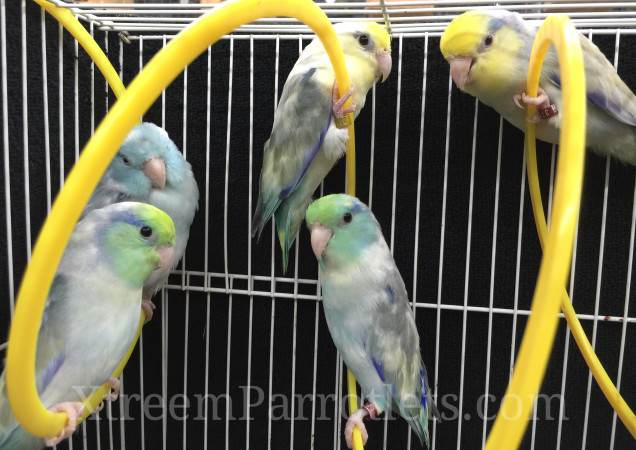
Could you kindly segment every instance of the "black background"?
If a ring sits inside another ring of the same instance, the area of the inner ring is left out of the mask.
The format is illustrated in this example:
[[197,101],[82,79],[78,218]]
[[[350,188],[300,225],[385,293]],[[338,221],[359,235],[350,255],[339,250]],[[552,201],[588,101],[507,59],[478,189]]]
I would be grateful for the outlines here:
[[[335,394],[337,357],[321,310],[314,300],[270,297],[270,281],[254,281],[254,290],[265,294],[252,296],[219,292],[228,287],[247,290],[247,281],[212,277],[210,294],[205,294],[202,272],[266,276],[271,274],[271,236],[268,231],[258,243],[249,239],[250,204],[255,205],[262,146],[271,128],[274,107],[276,41],[254,39],[253,160],[251,193],[249,188],[250,138],[249,40],[234,40],[229,162],[226,158],[230,41],[224,39],[211,49],[211,89],[207,91],[207,53],[188,66],[186,157],[192,164],[202,195],[198,214],[192,227],[186,267],[190,273],[188,294],[181,290],[182,276],[172,276],[164,304],[143,332],[143,367],[137,350],[124,374],[124,394],[140,393],[140,374],[143,368],[143,395],[162,394],[162,376],[169,396],[184,393],[184,365],[191,404],[189,420],[145,420],[143,428],[146,449],[173,448],[188,448],[204,448],[204,421],[196,419],[196,396],[206,392],[206,344],[209,348],[208,393],[231,395],[233,417],[244,416],[242,386],[250,384],[268,392],[269,364],[273,365],[272,394],[312,394],[314,380],[317,394]],[[487,310],[464,313],[460,306],[489,307],[500,116],[482,104],[477,109],[470,247],[468,241],[472,146],[475,100],[452,87],[450,129],[447,134],[448,69],[439,52],[439,38],[430,36],[427,47],[425,38],[393,39],[394,70],[389,80],[376,88],[373,171],[371,167],[372,94],[357,121],[358,197],[369,203],[371,174],[373,178],[372,207],[389,242],[394,228],[393,252],[411,297],[416,287],[416,300],[430,307],[418,308],[416,318],[431,383],[437,382],[439,395],[461,395],[462,325],[466,324],[462,414],[460,448],[480,448],[483,422],[478,417],[478,399],[485,391],[489,315]],[[28,124],[29,205],[31,234],[34,240],[47,212],[41,13],[38,7],[26,1],[27,71],[22,70],[20,2],[6,2],[6,24],[11,235],[13,260],[8,266],[4,183],[0,183],[0,293],[0,340],[5,342],[10,316],[9,266],[16,289],[27,261],[24,152],[23,129]],[[518,349],[527,316],[509,314],[514,306],[522,163],[522,134],[504,122],[498,206],[493,306],[507,311],[493,313],[489,393],[500,399],[508,383],[512,341]],[[596,348],[612,380],[617,378],[622,322],[603,322],[602,316],[623,316],[624,310],[635,170],[612,160],[608,188],[604,254]],[[47,16],[45,25],[52,196],[60,186],[59,99],[58,58],[62,50],[64,166],[66,174],[74,162],[74,42],[67,33],[58,41],[59,26]],[[606,159],[588,154],[575,272],[574,303],[579,314],[594,314],[597,285]],[[309,448],[313,439],[316,449],[334,448],[334,401],[327,402],[326,420],[317,421],[313,438],[309,396],[304,398],[304,419],[271,421],[271,448]],[[578,448],[582,444],[588,373],[584,362],[570,338],[561,448]],[[102,410],[98,437],[94,417],[74,438],[74,448],[121,448],[141,448],[140,402],[131,400],[131,418],[120,427],[118,402],[113,405],[115,419],[109,424]],[[541,255],[525,189],[517,308],[528,311]],[[227,420],[224,400],[217,402],[218,417],[207,420],[207,448],[246,448],[247,420]],[[609,448],[612,411],[598,387],[592,382],[586,448]],[[91,63],[80,48],[78,62],[79,150],[91,135]],[[128,84],[139,70],[139,41],[122,45],[115,33],[94,32],[102,47],[107,40],[111,62],[119,69],[119,52],[122,47],[124,83]],[[165,127],[178,146],[183,147],[183,74],[170,85],[165,94]],[[525,435],[522,448],[557,448],[558,404],[553,401],[550,421],[543,410]],[[403,420],[391,420],[384,438],[382,422],[369,424],[370,439],[366,449],[398,449],[407,448],[407,426]],[[565,323],[561,320],[542,393],[560,394],[565,347]],[[627,402],[636,406],[634,324],[628,323],[621,388]],[[268,401],[250,410],[249,447],[258,449],[268,448]],[[621,35],[619,73],[630,86],[636,86],[636,38]],[[419,243],[415,246],[420,126],[425,51],[428,55],[422,154]],[[304,228],[299,237],[298,279],[315,281],[317,269]],[[280,40],[278,94],[298,54],[298,40]],[[114,101],[97,70],[94,83],[94,109],[96,126]],[[434,380],[437,313],[431,306],[437,302],[442,220],[445,224],[443,252],[438,377]],[[458,422],[456,417],[436,426],[436,449],[457,448]],[[315,283],[276,281],[276,293],[316,295]],[[551,151],[548,145],[538,148],[544,195],[547,199]],[[326,178],[325,193],[343,190],[344,160]],[[629,448],[634,442],[618,420],[614,448]],[[616,36],[594,36],[594,40],[612,61]],[[206,110],[210,101],[210,147],[209,185],[206,190]],[[162,47],[162,40],[143,40],[143,64]],[[400,47],[402,57],[398,155],[395,151]],[[163,108],[159,99],[143,118],[161,125]],[[442,217],[445,167],[447,171],[446,214]],[[276,248],[274,274],[282,276],[279,252]],[[208,218],[207,265],[205,259],[205,214]],[[584,329],[591,338],[593,321],[583,320]],[[26,79],[28,101],[22,105],[22,86]],[[636,316],[636,302],[632,297],[629,316]],[[293,277],[296,259],[292,256],[288,277]],[[162,354],[167,354],[167,372],[162,372]],[[488,409],[492,415],[500,404],[497,399]],[[27,123],[23,122],[23,106],[29,107]],[[414,257],[417,261],[417,283],[414,287]],[[270,338],[273,332],[273,358],[270,362]],[[226,181],[229,202],[224,216]],[[396,187],[393,224],[393,183]],[[453,410],[441,407],[447,418]],[[274,329],[270,319],[275,304]],[[513,319],[518,325],[512,337]],[[414,436],[411,448],[419,447]]]

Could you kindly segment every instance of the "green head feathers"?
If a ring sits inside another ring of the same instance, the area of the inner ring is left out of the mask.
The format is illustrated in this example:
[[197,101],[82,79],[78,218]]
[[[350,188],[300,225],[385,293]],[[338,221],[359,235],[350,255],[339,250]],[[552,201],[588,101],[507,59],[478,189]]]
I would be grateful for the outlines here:
[[306,214],[306,222],[312,233],[312,247],[314,230],[318,228],[329,231],[330,237],[321,254],[317,255],[322,264],[335,264],[339,265],[351,262],[355,262],[357,257],[371,244],[382,237],[378,223],[368,207],[356,198],[345,194],[332,194],[321,198],[313,202],[308,208]]
[[175,227],[171,218],[163,211],[153,206],[147,204],[130,202],[124,202],[111,205],[92,212],[86,217],[96,216],[99,223],[99,233],[102,237],[103,246],[115,272],[133,286],[141,287],[152,272],[159,267],[163,260],[162,255],[171,250],[175,243]]

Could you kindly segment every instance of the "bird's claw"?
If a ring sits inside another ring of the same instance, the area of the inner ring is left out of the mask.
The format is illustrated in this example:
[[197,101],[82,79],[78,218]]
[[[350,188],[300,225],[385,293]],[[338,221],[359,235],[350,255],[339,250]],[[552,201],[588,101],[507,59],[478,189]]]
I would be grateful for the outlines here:
[[524,91],[520,94],[516,94],[513,96],[513,100],[516,106],[521,109],[526,109],[527,106],[532,105],[537,108],[537,114],[527,120],[531,123],[537,123],[543,120],[547,120],[559,113],[556,105],[552,104],[546,92],[541,88],[539,88],[536,97],[528,96]]
[[119,379],[114,377],[110,377],[106,383],[106,384],[110,385],[111,390],[110,392],[106,397],[107,400],[112,401],[116,401],[118,398],[120,391],[121,387],[121,383]]
[[142,300],[142,309],[145,315],[145,323],[149,322],[152,318],[154,313],[154,311],[156,308],[155,304],[152,302],[150,298],[145,298],[143,299]]
[[365,446],[368,439],[368,433],[364,424],[364,419],[368,417],[372,419],[376,417],[377,415],[375,408],[372,404],[366,404],[361,408],[352,414],[351,414],[347,421],[344,432],[346,443],[348,448],[353,448],[353,431],[356,426],[360,431],[363,444]]
[[344,95],[338,99],[338,88],[335,82],[332,88],[332,109],[334,117],[340,119],[347,115],[347,114],[355,112],[355,105],[352,103],[349,108],[344,108],[344,104],[350,99],[353,93],[353,87],[350,87],[349,91]]
[[68,418],[65,426],[61,433],[57,437],[45,439],[45,445],[49,447],[55,446],[72,435],[76,429],[78,420],[81,416],[84,406],[81,402],[66,402],[57,404],[50,408],[50,412],[62,412],[66,413]]

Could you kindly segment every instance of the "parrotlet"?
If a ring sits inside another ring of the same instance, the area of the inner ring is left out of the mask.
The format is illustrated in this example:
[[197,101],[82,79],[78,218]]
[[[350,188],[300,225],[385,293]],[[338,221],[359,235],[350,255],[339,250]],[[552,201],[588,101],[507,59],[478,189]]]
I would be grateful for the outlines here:
[[[532,120],[537,123],[537,138],[550,143],[558,143],[563,103],[558,58],[553,48],[548,51],[542,69],[539,93],[537,97],[530,97],[524,92],[531,49],[537,29],[516,13],[503,10],[473,10],[460,15],[451,22],[442,35],[440,46],[443,56],[450,64],[450,74],[459,89],[472,95],[493,108],[520,130],[525,130],[525,107],[530,104],[537,105],[537,113]],[[632,165],[636,165],[636,96],[618,75],[614,67],[591,41],[580,33],[579,40],[583,53],[585,70],[587,106],[586,141],[588,147],[602,155],[609,155]]]
[[199,191],[190,165],[184,158],[165,130],[151,123],[142,123],[134,128],[126,138],[95,190],[85,209],[85,213],[97,208],[117,202],[132,201],[147,203],[162,209],[173,219],[176,229],[176,244],[170,264],[158,270],[148,279],[144,288],[144,308],[150,318],[155,305],[149,300],[166,282],[170,272],[177,264],[184,254],[194,216],[198,207]]
[[348,447],[352,448],[352,433],[355,426],[359,427],[365,444],[368,437],[363,418],[373,418],[391,408],[406,420],[423,444],[429,445],[428,421],[439,414],[433,401],[425,367],[420,354],[420,341],[412,310],[409,306],[406,288],[377,221],[369,208],[356,198],[343,194],[334,194],[320,198],[308,206],[305,219],[311,233],[311,245],[319,263],[324,311],[331,336],[345,363],[357,378],[366,401],[363,407],[349,417],[344,431]]
[[155,269],[170,266],[173,257],[176,235],[174,223],[166,213],[148,204],[129,202],[122,202],[91,211],[78,223],[64,252],[49,293],[39,334],[35,369],[37,386],[43,404],[52,411],[66,412],[69,418],[66,428],[61,434],[46,441],[29,434],[19,426],[12,414],[7,398],[4,371],[0,379],[0,450],[34,450],[57,444],[72,434],[83,407],[81,402],[97,387],[107,382],[115,388],[118,382],[110,377],[135,337],[141,312],[142,288]]
[[[377,79],[385,80],[390,74],[392,62],[390,37],[385,27],[373,22],[358,22],[335,24],[335,30],[343,50],[346,64],[353,88],[339,99],[332,66],[320,40],[316,37],[303,51],[286,80],[274,119],[271,135],[264,146],[263,164],[260,177],[259,195],[252,225],[252,234],[260,236],[267,222],[274,216],[282,254],[283,270],[287,268],[289,252],[304,218],[305,212],[313,193],[334,165],[345,153],[348,137],[347,128],[337,128],[336,121],[352,111],[357,116],[364,106],[367,93]],[[345,103],[351,97],[352,107],[345,108]]]

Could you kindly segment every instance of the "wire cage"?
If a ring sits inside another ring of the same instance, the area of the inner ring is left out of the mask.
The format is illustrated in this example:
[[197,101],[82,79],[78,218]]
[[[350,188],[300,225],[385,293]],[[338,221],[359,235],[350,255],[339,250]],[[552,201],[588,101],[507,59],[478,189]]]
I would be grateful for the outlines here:
[[[121,398],[87,420],[69,442],[57,447],[79,449],[240,448],[341,449],[345,409],[344,367],[332,343],[321,308],[317,269],[306,230],[301,230],[285,274],[272,228],[258,241],[251,239],[250,226],[265,143],[285,78],[312,34],[293,19],[262,19],[236,30],[190,64],[142,118],[164,127],[192,165],[202,195],[185,257],[155,301],[160,304],[124,373]],[[356,123],[359,197],[373,208],[404,279],[415,312],[424,361],[444,421],[431,423],[432,449],[483,447],[508,382],[528,315],[541,254],[528,196],[522,134],[491,109],[455,88],[439,49],[439,34],[454,16],[472,7],[505,7],[537,21],[554,12],[568,12],[576,26],[599,46],[629,86],[636,87],[636,4],[621,2],[432,0],[387,2],[393,38],[394,71],[388,81],[373,88]],[[39,230],[55,196],[83,146],[115,100],[103,78],[70,35],[33,2],[0,0],[0,34],[2,66],[2,182],[0,186],[0,242],[1,342],[5,342],[17,287]],[[631,291],[636,219],[636,175],[632,167],[588,152],[582,205],[568,290],[587,335],[628,404],[636,404],[636,313]],[[600,392],[562,319],[546,376],[521,448],[632,448],[633,440]],[[52,1],[73,11],[100,44],[126,84],[179,31],[215,5],[140,3],[76,3]],[[367,425],[370,435],[366,449],[411,449],[419,446],[404,420],[388,415]],[[382,19],[380,2],[333,2],[320,4],[332,21]],[[544,143],[538,148],[542,190],[550,210],[557,149]],[[344,191],[343,161],[328,175],[318,194]]]

